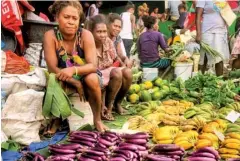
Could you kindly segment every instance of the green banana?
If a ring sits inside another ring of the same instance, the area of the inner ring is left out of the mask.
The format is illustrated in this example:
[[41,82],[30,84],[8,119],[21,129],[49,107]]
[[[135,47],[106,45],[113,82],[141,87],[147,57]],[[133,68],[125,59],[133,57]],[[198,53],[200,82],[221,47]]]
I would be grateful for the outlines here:
[[194,110],[190,110],[192,111],[188,111],[184,113],[184,117],[187,119],[192,117],[197,114],[196,113]]

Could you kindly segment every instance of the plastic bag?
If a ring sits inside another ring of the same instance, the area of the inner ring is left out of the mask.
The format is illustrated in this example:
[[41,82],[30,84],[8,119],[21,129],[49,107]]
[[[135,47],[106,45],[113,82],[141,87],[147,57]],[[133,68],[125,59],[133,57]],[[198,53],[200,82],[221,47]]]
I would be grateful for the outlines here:
[[75,108],[84,113],[84,117],[82,118],[74,113],[72,111],[71,117],[70,115],[67,119],[69,123],[70,132],[71,131],[75,131],[79,129],[82,126],[86,124],[94,125],[93,124],[93,114],[90,106],[88,102],[81,102],[78,94],[74,94],[71,96],[69,96],[70,101],[71,101]]
[[30,65],[24,57],[17,56],[16,54],[11,51],[6,51],[6,65],[4,73],[5,72],[11,74],[24,74],[29,72],[30,70]]
[[42,115],[42,104],[44,93],[45,92],[38,92],[31,89],[29,89],[24,91],[13,94],[10,95],[7,100],[5,104],[1,114],[1,121],[2,129],[8,138],[9,137],[11,136],[11,139],[19,143],[24,145],[28,145],[33,142],[40,142],[39,131],[41,125],[41,121],[45,118]]

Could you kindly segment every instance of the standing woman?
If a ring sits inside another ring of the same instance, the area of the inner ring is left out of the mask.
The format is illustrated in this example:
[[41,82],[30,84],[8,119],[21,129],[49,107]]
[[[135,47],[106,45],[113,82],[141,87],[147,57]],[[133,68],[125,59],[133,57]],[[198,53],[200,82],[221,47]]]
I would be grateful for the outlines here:
[[[199,61],[200,68],[203,73],[205,72],[207,68],[213,69],[216,73],[217,76],[223,75],[223,69],[224,65],[222,61],[228,61],[230,56],[228,42],[228,38],[227,27],[224,20],[221,16],[220,14],[217,6],[213,0],[209,1],[209,0],[201,0],[197,1],[196,10],[197,15],[196,20],[197,35],[196,40],[199,44],[201,40],[206,43],[210,45],[213,49],[217,50],[222,56],[224,60],[221,59],[220,57],[214,58],[208,54],[202,51],[201,50],[200,63]],[[202,23],[201,22],[201,18],[203,18]]]
[[[50,10],[55,17],[58,23],[58,27],[56,29],[47,31],[44,36],[44,52],[49,72],[56,74],[56,78],[64,83],[65,85],[74,87],[79,94],[82,99],[84,96],[85,91],[88,100],[92,109],[94,120],[94,125],[98,131],[104,131],[108,128],[101,122],[101,98],[100,77],[97,73],[97,62],[96,49],[94,41],[92,34],[88,31],[79,27],[80,18],[83,13],[81,4],[77,1],[72,0],[70,1],[55,1]],[[55,133],[57,129],[50,129],[47,133]],[[57,121],[55,121],[55,124],[60,123]],[[84,93],[83,88],[82,83],[84,84]]]
[[104,16],[102,15],[97,15],[90,19],[89,24],[89,29],[93,34],[97,50],[98,62],[98,67],[100,70],[102,74],[103,80],[103,86],[106,87],[106,97],[105,102],[106,100],[106,106],[107,110],[102,117],[104,117],[104,119],[110,120],[114,120],[114,118],[112,114],[112,110],[114,106],[119,114],[124,114],[124,111],[122,107],[121,108],[121,103],[129,88],[132,82],[132,78],[131,69],[129,68],[123,67],[119,67],[115,66],[116,62],[121,61],[116,52],[116,50],[112,41],[108,36],[107,27],[107,22]]

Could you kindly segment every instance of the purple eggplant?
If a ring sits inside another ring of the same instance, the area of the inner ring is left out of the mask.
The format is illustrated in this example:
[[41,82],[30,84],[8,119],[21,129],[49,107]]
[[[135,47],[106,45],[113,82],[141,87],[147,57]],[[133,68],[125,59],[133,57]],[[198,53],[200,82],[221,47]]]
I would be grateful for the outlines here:
[[88,154],[97,156],[101,156],[105,154],[104,153],[99,151],[90,150],[86,150],[85,153]]
[[113,157],[115,158],[110,158],[110,160],[108,161],[127,161],[123,158],[119,157]]
[[75,134],[80,135],[84,135],[87,136],[85,135],[92,137],[96,139],[98,136],[98,134],[94,132],[88,131],[74,131],[70,133],[70,135]]
[[49,150],[54,153],[63,154],[74,154],[77,152],[75,150],[61,149],[60,149],[49,147]]
[[176,160],[165,156],[157,155],[150,154],[152,155],[147,155],[146,158],[151,161],[174,161]]
[[139,149],[134,145],[133,144],[131,145],[119,146],[118,149],[123,150],[137,151]]
[[189,156],[188,161],[216,161],[216,159],[215,158],[201,157],[190,157]]
[[72,143],[70,144],[55,144],[49,145],[49,147],[61,149],[64,149],[75,150],[82,147],[80,144]]
[[51,156],[50,159],[50,161],[74,161],[74,159],[62,156],[58,156],[54,157],[56,156]]
[[147,149],[145,146],[143,146],[135,144],[122,142],[122,143],[119,144],[119,147],[124,146],[129,146],[133,145],[139,149],[137,150],[139,150],[143,151]]
[[89,159],[94,159],[96,161],[102,161],[102,160],[101,156],[92,155],[88,154],[82,154],[82,157],[91,158]]
[[179,155],[180,156],[184,154],[185,153],[179,150],[175,151],[168,152],[170,151],[164,152],[166,151],[158,152],[160,154],[172,155],[170,156],[175,155]]
[[126,156],[128,158],[133,158],[133,156],[130,152],[129,154],[129,151],[125,150],[114,150],[113,152],[118,154],[122,154]]
[[128,157],[123,154],[117,153],[115,153],[115,155],[114,153],[112,157],[120,157],[126,159],[124,160],[128,160],[132,159]]
[[61,157],[72,158],[72,159],[76,158],[76,155],[74,154],[56,154],[58,155],[54,155],[54,157]]
[[78,161],[96,161],[96,160],[89,158],[87,158],[82,156],[78,158]]
[[85,141],[93,142],[94,143],[98,141],[94,138],[85,136],[84,136],[73,134],[72,133],[71,138],[79,139]]
[[122,135],[122,138],[127,139],[148,139],[149,137],[150,136],[146,133],[144,133],[140,132],[142,133],[130,134],[126,134]]
[[126,139],[125,142],[134,144],[143,145],[147,143],[147,140],[145,139]]
[[92,150],[102,152],[106,154],[108,154],[110,151],[107,149],[102,148],[98,147],[94,147],[90,149]]
[[154,147],[152,151],[158,152],[163,151],[171,151],[182,150],[180,147],[174,144],[159,144],[155,146]]
[[193,156],[196,157],[194,156],[199,157],[204,157],[215,158],[215,155],[211,153],[207,152],[196,152],[191,155]]
[[198,149],[196,152],[196,153],[201,152],[207,152],[212,153],[215,157],[216,159],[220,159],[220,157],[218,151],[217,151],[211,147],[203,147],[205,148]]
[[98,142],[108,147],[115,145],[114,144],[114,142],[111,142],[106,140],[102,138],[100,138],[99,137]]
[[77,139],[69,138],[69,140],[70,142],[79,143],[79,144],[91,147],[94,147],[96,145],[93,143],[88,141],[78,140]]
[[97,143],[99,144],[96,144],[96,146],[102,148],[107,149],[107,146],[101,143]]

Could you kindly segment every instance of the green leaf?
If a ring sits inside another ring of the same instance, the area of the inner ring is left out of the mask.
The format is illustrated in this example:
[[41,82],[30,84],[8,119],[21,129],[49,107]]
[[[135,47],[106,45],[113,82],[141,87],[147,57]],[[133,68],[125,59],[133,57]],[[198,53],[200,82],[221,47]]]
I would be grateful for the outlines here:
[[8,150],[9,148],[9,143],[7,142],[2,142],[1,144],[1,148],[5,150]]
[[84,117],[84,113],[80,111],[74,107],[72,105],[71,111],[72,109],[72,112],[79,116],[83,118]]

